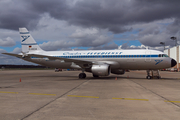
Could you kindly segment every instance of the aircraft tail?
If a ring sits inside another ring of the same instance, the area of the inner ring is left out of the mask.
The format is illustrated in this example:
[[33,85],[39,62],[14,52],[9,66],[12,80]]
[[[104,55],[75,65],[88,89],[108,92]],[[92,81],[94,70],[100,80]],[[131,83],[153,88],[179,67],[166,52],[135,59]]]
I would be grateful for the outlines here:
[[33,38],[29,32],[26,28],[19,28],[20,35],[22,48],[22,52],[24,53],[38,51],[43,51],[37,44],[35,40]]

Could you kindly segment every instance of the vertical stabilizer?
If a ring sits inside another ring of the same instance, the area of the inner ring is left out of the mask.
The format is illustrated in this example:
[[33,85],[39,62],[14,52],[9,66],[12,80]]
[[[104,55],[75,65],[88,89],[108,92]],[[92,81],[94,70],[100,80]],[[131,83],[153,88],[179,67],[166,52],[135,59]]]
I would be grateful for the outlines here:
[[25,28],[19,28],[20,35],[22,48],[22,52],[27,53],[28,52],[39,51],[43,51],[37,44],[36,42],[30,34],[28,30]]

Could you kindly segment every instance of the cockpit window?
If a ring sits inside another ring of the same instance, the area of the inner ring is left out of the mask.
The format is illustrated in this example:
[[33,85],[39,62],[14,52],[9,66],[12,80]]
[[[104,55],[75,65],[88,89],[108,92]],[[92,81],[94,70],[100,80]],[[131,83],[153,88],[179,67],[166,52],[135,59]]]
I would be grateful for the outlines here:
[[164,54],[165,57],[170,57],[166,54]]
[[157,56],[162,57],[170,57],[168,55],[164,54],[160,54]]
[[168,55],[164,54],[163,53],[163,57],[170,57]]

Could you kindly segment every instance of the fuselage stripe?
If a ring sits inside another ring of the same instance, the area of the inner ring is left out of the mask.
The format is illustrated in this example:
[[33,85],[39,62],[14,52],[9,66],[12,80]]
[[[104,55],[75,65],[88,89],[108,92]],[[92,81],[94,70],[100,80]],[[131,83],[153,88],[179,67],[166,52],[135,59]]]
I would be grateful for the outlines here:
[[[83,55],[81,56],[54,56],[52,57],[65,58],[156,58],[160,56],[156,55]],[[30,57],[33,58],[38,58],[36,57]]]
[[81,56],[54,56],[54,57],[69,58],[147,58],[154,57],[158,57],[158,55],[91,55],[93,56],[87,55],[83,55]]
[[20,32],[20,34],[29,34],[29,32]]
[[21,45],[37,45],[37,43],[28,43],[30,44],[21,43]]

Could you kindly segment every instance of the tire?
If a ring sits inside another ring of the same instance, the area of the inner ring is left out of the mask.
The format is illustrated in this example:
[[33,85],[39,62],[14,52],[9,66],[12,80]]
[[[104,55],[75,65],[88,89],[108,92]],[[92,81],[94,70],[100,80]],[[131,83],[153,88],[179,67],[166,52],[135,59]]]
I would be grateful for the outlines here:
[[84,73],[80,73],[79,75],[79,79],[83,79],[86,78],[86,74]]
[[86,78],[86,74],[85,73],[81,73],[83,74],[83,78]]

